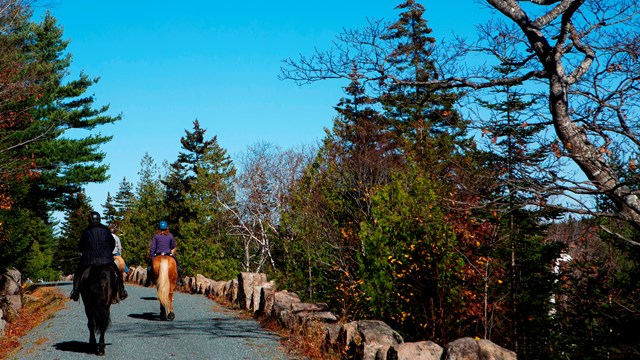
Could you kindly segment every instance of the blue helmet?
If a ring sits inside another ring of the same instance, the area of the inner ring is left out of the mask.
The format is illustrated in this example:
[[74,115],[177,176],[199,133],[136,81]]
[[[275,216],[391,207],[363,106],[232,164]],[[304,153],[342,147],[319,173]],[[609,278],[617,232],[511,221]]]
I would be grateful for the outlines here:
[[162,230],[166,230],[168,227],[168,225],[166,221],[161,221],[159,224],[159,229]]

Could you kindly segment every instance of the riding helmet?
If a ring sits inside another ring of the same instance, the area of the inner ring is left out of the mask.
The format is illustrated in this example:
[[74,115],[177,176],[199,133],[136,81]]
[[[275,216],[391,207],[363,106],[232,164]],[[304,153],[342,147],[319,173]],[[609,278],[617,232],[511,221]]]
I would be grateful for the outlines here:
[[101,219],[100,215],[98,212],[92,211],[89,215],[89,222],[92,223],[100,223]]
[[166,230],[168,227],[168,225],[166,221],[161,221],[159,224],[159,229],[162,230]]

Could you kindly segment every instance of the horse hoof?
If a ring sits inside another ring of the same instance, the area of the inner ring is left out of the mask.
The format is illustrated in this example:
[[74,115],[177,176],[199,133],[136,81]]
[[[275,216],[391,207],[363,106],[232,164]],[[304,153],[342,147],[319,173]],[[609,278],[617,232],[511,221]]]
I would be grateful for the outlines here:
[[104,356],[105,354],[105,348],[104,346],[100,346],[100,348],[99,346],[96,353],[100,356]]
[[172,312],[171,311],[168,315],[168,319],[169,321],[173,321],[175,318],[175,314]]

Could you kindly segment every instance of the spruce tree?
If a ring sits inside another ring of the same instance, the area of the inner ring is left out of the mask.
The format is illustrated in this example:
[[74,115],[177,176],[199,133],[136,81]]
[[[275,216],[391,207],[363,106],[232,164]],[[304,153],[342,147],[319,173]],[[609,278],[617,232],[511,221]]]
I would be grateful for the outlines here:
[[232,218],[223,205],[234,206],[233,179],[236,170],[226,150],[219,146],[216,135],[207,141],[204,135],[204,131],[195,120],[193,133],[187,131],[187,136],[181,139],[185,151],[179,155],[178,161],[193,170],[193,176],[187,175],[188,190],[183,193],[184,207],[189,215],[181,217],[179,223],[179,238],[177,238],[181,263],[186,274],[200,273],[213,278],[226,278],[241,270],[239,260],[241,252],[241,247],[236,238],[229,236]]
[[132,208],[134,200],[133,185],[124,177],[120,183],[118,191],[114,198],[108,193],[106,203],[102,206],[106,209],[103,218],[105,222],[116,227],[118,229],[120,229],[126,213],[130,212]]
[[[178,224],[181,218],[190,218],[191,216],[185,205],[185,195],[189,188],[190,181],[191,181],[187,174],[185,167],[182,163],[176,160],[168,166],[168,175],[161,180],[165,190],[165,196],[167,208],[170,210],[167,220],[171,223]],[[179,235],[179,229],[174,229],[175,231],[174,235]]]
[[[549,188],[554,182],[554,167],[549,162],[551,147],[545,146],[542,132],[545,126],[544,119],[535,118],[536,104],[533,97],[514,86],[503,86],[494,90],[494,101],[479,100],[480,104],[491,111],[489,120],[484,122],[484,134],[488,136],[492,155],[491,166],[494,170],[496,184],[489,200],[489,207],[496,214],[497,228],[497,239],[480,249],[494,261],[494,266],[504,269],[504,284],[500,286],[494,281],[491,286],[496,308],[506,315],[503,321],[490,325],[488,319],[484,318],[485,328],[492,327],[493,337],[511,340],[505,344],[526,358],[545,358],[552,355],[543,351],[552,340],[548,330],[552,325],[550,301],[555,286],[554,275],[548,265],[560,256],[561,244],[547,241],[545,235],[549,223],[560,215],[557,210],[543,206],[555,194]],[[504,65],[497,67],[497,71],[508,75],[514,69],[506,60]],[[504,302],[498,299],[509,299]]]
[[[467,123],[455,109],[460,94],[424,84],[440,77],[435,65],[434,50],[436,41],[424,17],[424,7],[412,0],[407,0],[396,7],[400,10],[399,17],[382,37],[389,49],[388,64],[396,79],[385,79],[382,93],[378,98],[396,147],[395,152],[403,155],[403,168],[393,174],[393,180],[371,193],[373,214],[370,221],[362,225],[363,242],[368,251],[361,256],[361,276],[369,303],[370,316],[381,317],[392,323],[410,340],[435,339],[444,343],[466,333],[466,326],[473,321],[462,293],[465,269],[462,252],[470,232],[459,225],[459,213],[467,213],[454,205],[465,197],[463,183],[468,172],[480,172],[480,165],[474,159],[475,149],[467,132]],[[408,290],[404,293],[390,290],[399,288]],[[397,306],[385,306],[388,301]]]
[[[398,20],[390,25],[386,34],[382,37],[390,48],[390,55],[386,58],[394,74],[399,79],[386,82],[380,100],[399,147],[410,158],[419,163],[426,173],[430,174],[434,184],[443,183],[455,172],[452,168],[456,156],[460,157],[471,144],[467,132],[467,124],[454,108],[459,95],[453,92],[424,84],[439,77],[433,58],[433,52],[436,40],[430,35],[432,31],[428,26],[424,14],[425,8],[413,0],[407,0],[396,7],[401,10]],[[447,194],[447,189],[441,190]]]
[[360,80],[358,69],[354,64],[349,85],[345,89],[345,95],[335,108],[338,113],[331,130],[326,130],[326,136],[316,158],[294,191],[291,209],[284,215],[286,227],[290,227],[298,232],[296,238],[305,242],[300,244],[286,242],[287,252],[298,254],[289,257],[290,262],[281,264],[288,281],[304,288],[305,295],[312,299],[328,299],[331,305],[347,317],[361,315],[366,307],[361,298],[363,292],[360,286],[358,254],[364,250],[364,240],[360,238],[360,224],[370,220],[370,197],[375,189],[389,181],[394,168],[400,160],[397,156],[387,126],[386,120],[375,108],[376,99],[369,96]]
[[[191,187],[197,175],[198,168],[208,147],[216,140],[205,140],[205,136],[206,130],[201,128],[197,118],[193,123],[193,131],[185,130],[185,135],[180,139],[182,151],[178,154],[178,159],[170,165],[170,170],[168,176],[162,180],[166,188],[168,206],[171,211],[168,220],[173,223],[188,222],[196,215],[185,206],[186,196],[191,191]],[[180,236],[180,229],[175,229],[174,235]]]
[[[398,7],[402,10],[399,21],[392,24],[379,51],[388,53],[386,69],[393,68],[395,77],[409,80],[412,85],[401,86],[384,77],[376,84],[363,83],[358,61],[354,59],[345,97],[336,108],[339,114],[325,139],[316,159],[294,193],[292,213],[285,216],[288,225],[297,232],[296,239],[308,239],[309,244],[291,244],[290,248],[300,251],[308,269],[305,275],[288,268],[296,276],[305,276],[309,287],[303,291],[330,303],[346,321],[352,318],[375,318],[395,324],[408,336],[433,336],[445,341],[465,330],[445,331],[442,325],[456,323],[465,309],[460,301],[461,260],[454,228],[448,223],[450,216],[441,215],[428,221],[428,212],[441,213],[456,186],[456,176],[464,173],[457,168],[471,144],[466,133],[466,124],[454,109],[457,94],[423,86],[421,82],[438,76],[433,65],[430,31],[422,17],[424,9],[411,0]],[[407,269],[420,269],[407,278],[401,286],[414,290],[415,297],[401,297],[393,290]],[[423,259],[428,249],[435,261],[426,266]],[[444,314],[448,304],[457,304],[455,313]],[[424,201],[410,202],[408,193]],[[404,263],[407,268],[398,267],[392,260]]]
[[102,217],[102,218],[106,223],[110,223],[114,221],[118,217],[116,208],[115,210],[114,200],[110,192],[108,192],[107,195],[106,199],[104,204],[102,204],[104,211]]
[[88,224],[87,217],[89,212],[93,210],[84,192],[80,192],[73,197],[69,203],[69,208],[65,213],[64,222],[61,230],[61,234],[58,240],[58,244],[55,255],[56,268],[64,275],[72,274],[76,269],[79,262],[80,253],[79,246],[79,241],[82,233]]
[[[160,221],[168,221],[169,211],[166,206],[165,193],[165,188],[161,181],[162,175],[153,158],[148,154],[144,154],[140,164],[139,179],[134,192],[134,198],[131,204],[131,211],[125,212],[121,227],[121,241],[123,249],[123,256],[128,263],[134,265],[146,265],[149,254],[150,244]],[[169,225],[173,233],[176,224],[169,221]]]

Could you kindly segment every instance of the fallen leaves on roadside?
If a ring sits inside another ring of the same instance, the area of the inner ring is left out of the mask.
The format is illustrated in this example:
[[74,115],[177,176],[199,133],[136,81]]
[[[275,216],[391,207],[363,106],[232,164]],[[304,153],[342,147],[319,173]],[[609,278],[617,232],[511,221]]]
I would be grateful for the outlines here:
[[[8,324],[5,329],[5,335],[0,338],[0,359],[7,359],[12,354],[19,350],[22,345],[21,338],[27,334],[32,329],[51,317],[65,305],[65,298],[57,288],[45,287],[38,287],[32,290],[23,289],[23,306],[19,313],[18,319]],[[46,339],[38,339],[38,341],[46,341]]]

